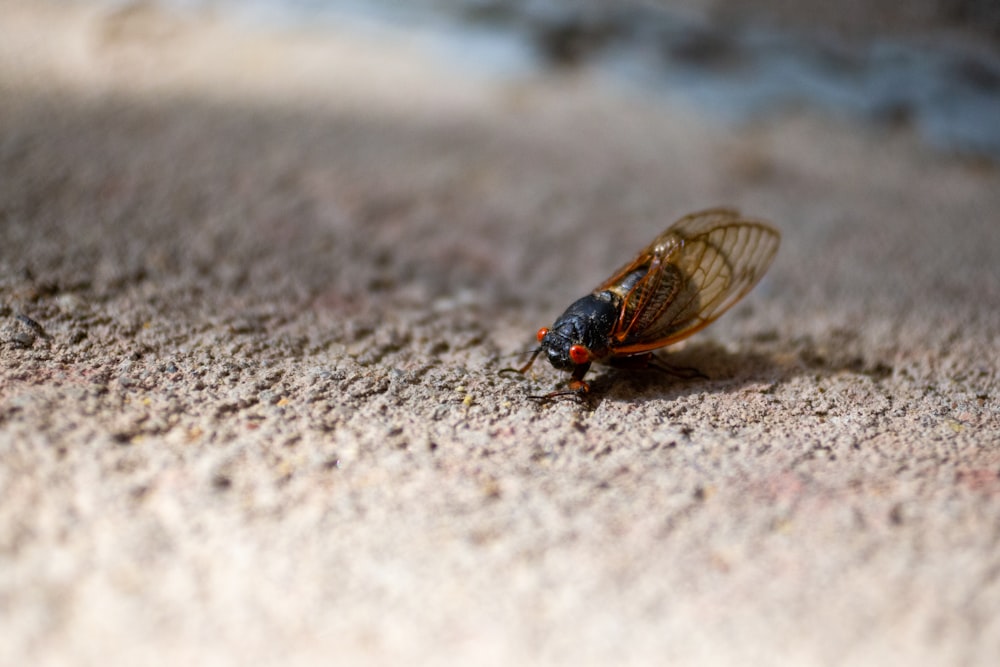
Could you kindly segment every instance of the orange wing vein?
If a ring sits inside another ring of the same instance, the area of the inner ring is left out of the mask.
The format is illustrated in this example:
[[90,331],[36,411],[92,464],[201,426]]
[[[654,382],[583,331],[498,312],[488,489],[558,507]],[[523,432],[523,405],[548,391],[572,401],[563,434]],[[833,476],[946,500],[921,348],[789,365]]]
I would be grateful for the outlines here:
[[671,344],[683,339],[707,326],[748,293],[764,274],[774,258],[780,243],[780,233],[767,223],[741,217],[737,211],[729,209],[712,209],[685,216],[665,231],[628,263],[594,291],[614,291],[624,298],[621,314],[611,336],[613,352],[617,355],[636,354]]

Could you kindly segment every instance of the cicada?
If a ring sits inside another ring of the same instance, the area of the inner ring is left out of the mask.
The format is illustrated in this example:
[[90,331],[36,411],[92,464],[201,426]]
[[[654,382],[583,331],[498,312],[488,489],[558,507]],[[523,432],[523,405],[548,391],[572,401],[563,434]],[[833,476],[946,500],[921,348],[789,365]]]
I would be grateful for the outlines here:
[[652,367],[671,370],[658,362],[651,351],[676,343],[708,326],[756,286],[770,265],[780,245],[780,232],[768,223],[743,217],[736,210],[720,208],[689,214],[673,224],[628,262],[589,294],[572,303],[551,327],[543,327],[536,332],[539,344],[524,367],[514,370],[524,374],[543,351],[554,368],[571,372],[567,391],[556,391],[539,398],[550,398],[565,394],[584,395],[591,389],[584,377],[594,362],[633,368]]

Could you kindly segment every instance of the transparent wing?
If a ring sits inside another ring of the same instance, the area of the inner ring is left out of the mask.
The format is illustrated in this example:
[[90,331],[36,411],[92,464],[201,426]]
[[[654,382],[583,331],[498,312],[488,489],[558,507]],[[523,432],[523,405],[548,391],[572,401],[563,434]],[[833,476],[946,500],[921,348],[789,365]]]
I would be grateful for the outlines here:
[[612,347],[616,355],[633,354],[661,347],[681,340],[710,324],[753,288],[770,266],[780,243],[780,232],[764,222],[742,218],[736,210],[714,209],[685,216],[660,235],[631,262],[618,271],[597,289],[614,291],[624,298],[619,319],[612,333]]

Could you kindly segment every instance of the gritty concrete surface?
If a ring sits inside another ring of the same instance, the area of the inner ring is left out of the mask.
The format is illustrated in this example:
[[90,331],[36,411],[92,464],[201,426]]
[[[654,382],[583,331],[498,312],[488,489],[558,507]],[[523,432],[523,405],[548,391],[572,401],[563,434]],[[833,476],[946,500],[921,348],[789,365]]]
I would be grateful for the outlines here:
[[[741,129],[715,125],[696,111],[643,97],[586,73],[495,79],[437,60],[409,40],[332,30],[276,33],[142,8],[118,12],[3,1],[0,31],[0,601],[2,665],[572,664],[577,665],[995,665],[1000,649],[1000,169],[926,150],[903,128],[862,128],[798,110]],[[540,404],[526,395],[553,389],[565,376],[540,363],[524,378],[497,374],[535,341],[533,335],[677,216],[720,203],[772,220],[784,233],[782,249],[763,284],[721,320],[668,355],[674,363],[698,367],[712,379],[682,381],[652,373],[598,371],[595,401]]]

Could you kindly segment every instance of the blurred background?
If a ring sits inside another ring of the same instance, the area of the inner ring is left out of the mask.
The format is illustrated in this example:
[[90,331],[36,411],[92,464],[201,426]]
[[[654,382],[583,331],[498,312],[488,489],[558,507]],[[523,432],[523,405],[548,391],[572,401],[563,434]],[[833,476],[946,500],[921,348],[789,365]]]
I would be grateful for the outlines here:
[[812,108],[838,117],[913,129],[931,145],[946,152],[1000,158],[1000,3],[993,0],[850,0],[843,2],[772,0],[625,0],[612,3],[586,0],[311,0],[231,2],[224,0],[162,0],[162,4],[234,16],[262,24],[327,25],[365,30],[402,31],[457,62],[502,74],[553,68],[595,70],[617,82],[666,96],[726,121],[744,121],[798,107]]

